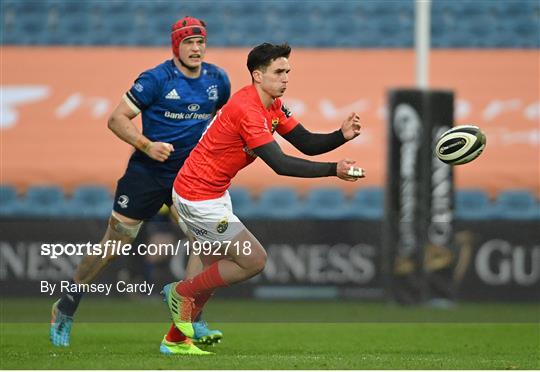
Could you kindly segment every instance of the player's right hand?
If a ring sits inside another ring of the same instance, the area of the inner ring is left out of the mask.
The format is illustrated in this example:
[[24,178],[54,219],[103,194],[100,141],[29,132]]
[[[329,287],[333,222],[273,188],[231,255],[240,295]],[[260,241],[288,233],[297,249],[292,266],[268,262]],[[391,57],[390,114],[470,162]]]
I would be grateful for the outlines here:
[[170,155],[174,150],[173,145],[169,143],[159,142],[152,142],[146,147],[145,153],[151,158],[157,161],[163,162],[168,159]]
[[354,167],[355,161],[350,159],[343,159],[337,163],[337,177],[343,180],[347,181],[354,182],[361,178],[365,177],[365,173],[363,169],[358,167]]

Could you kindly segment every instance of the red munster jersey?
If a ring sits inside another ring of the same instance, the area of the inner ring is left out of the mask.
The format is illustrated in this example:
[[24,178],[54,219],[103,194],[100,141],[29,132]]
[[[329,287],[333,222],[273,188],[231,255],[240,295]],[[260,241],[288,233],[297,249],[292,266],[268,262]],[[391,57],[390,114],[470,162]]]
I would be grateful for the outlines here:
[[249,85],[236,92],[227,103],[217,114],[179,172],[174,183],[174,189],[182,198],[193,201],[216,199],[222,196],[229,187],[232,179],[238,172],[257,158],[252,149],[274,141],[273,134],[276,130],[281,136],[289,132],[299,123],[282,104],[281,99],[275,99],[269,110],[264,107],[254,85]]

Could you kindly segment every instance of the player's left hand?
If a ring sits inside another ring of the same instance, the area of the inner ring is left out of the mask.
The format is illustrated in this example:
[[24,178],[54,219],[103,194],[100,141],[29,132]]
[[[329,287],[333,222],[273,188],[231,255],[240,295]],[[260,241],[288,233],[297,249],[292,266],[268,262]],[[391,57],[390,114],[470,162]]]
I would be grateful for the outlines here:
[[341,130],[343,135],[346,140],[350,140],[360,135],[361,129],[360,117],[357,113],[353,112],[342,122]]

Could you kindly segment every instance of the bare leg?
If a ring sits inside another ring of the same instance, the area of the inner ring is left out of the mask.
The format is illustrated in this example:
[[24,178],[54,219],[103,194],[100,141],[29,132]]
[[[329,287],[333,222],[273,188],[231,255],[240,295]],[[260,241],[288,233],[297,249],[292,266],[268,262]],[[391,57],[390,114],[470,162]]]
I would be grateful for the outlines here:
[[[203,268],[203,263],[200,255],[196,255],[191,253],[187,264],[185,276],[186,279],[190,279],[201,272],[202,272]],[[181,229],[188,238],[192,244],[194,240],[195,240],[189,232],[187,228],[180,218],[178,212],[174,206],[175,205],[170,205],[170,214],[171,218]]]
[[[106,232],[100,243],[102,247],[108,241],[121,241],[122,244],[131,244],[136,237],[133,229],[140,225],[141,221],[135,220],[119,214],[115,212],[113,212]],[[85,284],[93,282],[99,275],[110,263],[117,256],[110,254],[105,257],[94,255],[90,256],[90,255],[84,257],[78,266],[75,272],[74,279],[75,282],[81,284]],[[123,223],[124,228],[118,226]],[[132,229],[130,234],[129,231],[130,227]]]
[[200,273],[201,273],[204,268],[202,260],[200,255],[197,255],[192,252],[190,254],[187,265],[186,270],[186,279],[191,279],[196,275]]
[[[233,239],[232,243],[229,247],[227,254],[228,259],[219,260],[219,272],[223,280],[229,285],[247,280],[261,272],[265,266],[267,257],[266,252],[261,244],[249,230],[244,229]],[[239,249],[236,248],[237,241]]]
[[247,280],[259,273],[264,269],[267,257],[266,252],[261,244],[248,229],[244,229],[232,239],[231,243],[226,250],[224,245],[216,255],[195,255],[193,249],[187,267],[191,270],[189,279],[191,279],[203,272],[212,264],[217,262],[221,279],[228,285]]
[[[70,338],[71,326],[73,322],[73,317],[85,292],[79,291],[72,291],[69,293],[64,293],[59,301],[53,305],[53,309],[50,330],[50,339],[54,346],[69,346]],[[109,240],[119,240],[124,244],[131,243],[137,235],[141,222],[131,219],[113,212],[109,221],[109,225],[105,234],[101,242],[102,246]],[[73,281],[79,284],[87,284],[93,281],[110,262],[114,258],[113,254],[105,257],[89,255],[84,257],[76,270]]]

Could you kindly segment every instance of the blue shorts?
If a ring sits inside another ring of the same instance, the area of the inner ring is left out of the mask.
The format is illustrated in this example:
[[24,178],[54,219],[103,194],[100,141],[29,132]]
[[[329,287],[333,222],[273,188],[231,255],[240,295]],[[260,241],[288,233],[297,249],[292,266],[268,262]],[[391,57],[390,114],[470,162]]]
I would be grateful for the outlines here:
[[147,220],[153,217],[161,208],[165,204],[169,206],[172,204],[171,192],[175,177],[172,175],[161,176],[156,174],[150,170],[139,167],[131,166],[130,163],[123,177],[118,180],[114,201],[113,210],[122,215],[133,219],[142,220]]

